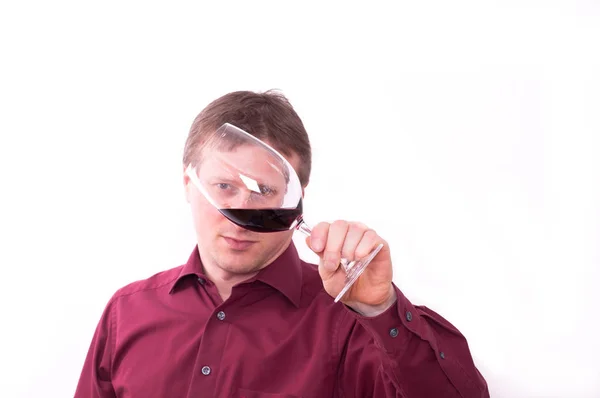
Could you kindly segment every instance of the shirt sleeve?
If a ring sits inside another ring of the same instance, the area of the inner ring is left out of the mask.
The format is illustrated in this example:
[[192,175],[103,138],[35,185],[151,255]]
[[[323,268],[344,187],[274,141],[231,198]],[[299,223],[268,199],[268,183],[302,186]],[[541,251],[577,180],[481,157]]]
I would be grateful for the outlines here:
[[365,317],[349,309],[345,313],[343,322],[348,322],[348,333],[339,333],[338,350],[343,358],[339,370],[339,392],[342,397],[380,397],[393,398],[428,397],[451,398],[490,398],[487,383],[474,364],[466,339],[453,325],[441,316],[425,306],[414,306],[395,285],[398,300],[390,309],[375,317]]
[[114,325],[112,307],[112,299],[106,307],[97,326],[87,353],[74,396],[76,398],[117,398],[111,382],[111,362],[114,344]]

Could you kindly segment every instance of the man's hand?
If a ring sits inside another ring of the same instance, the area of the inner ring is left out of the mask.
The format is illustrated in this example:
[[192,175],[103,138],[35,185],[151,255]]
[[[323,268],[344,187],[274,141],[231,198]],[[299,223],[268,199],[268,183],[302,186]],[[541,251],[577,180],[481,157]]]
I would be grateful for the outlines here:
[[385,311],[396,301],[396,295],[392,283],[393,270],[391,260],[389,246],[375,231],[360,223],[341,221],[337,221],[331,224],[323,222],[313,227],[311,236],[306,241],[309,247],[320,257],[319,272],[325,289],[332,297],[336,297],[343,288],[345,283],[346,274],[340,263],[341,257],[352,261],[366,256],[382,242],[383,247],[367,267],[363,273],[347,292],[341,300],[346,305],[365,316],[375,316]]

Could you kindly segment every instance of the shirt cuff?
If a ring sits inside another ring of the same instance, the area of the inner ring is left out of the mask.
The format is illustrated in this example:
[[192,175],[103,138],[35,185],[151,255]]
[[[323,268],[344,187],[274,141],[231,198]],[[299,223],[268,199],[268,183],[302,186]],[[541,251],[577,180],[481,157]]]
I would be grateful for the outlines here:
[[366,317],[347,307],[357,320],[374,338],[376,345],[387,353],[393,354],[405,349],[406,343],[412,334],[411,330],[413,325],[406,325],[416,321],[417,315],[416,311],[412,305],[400,291],[398,287],[394,285],[397,297],[396,302],[384,312],[374,317]]

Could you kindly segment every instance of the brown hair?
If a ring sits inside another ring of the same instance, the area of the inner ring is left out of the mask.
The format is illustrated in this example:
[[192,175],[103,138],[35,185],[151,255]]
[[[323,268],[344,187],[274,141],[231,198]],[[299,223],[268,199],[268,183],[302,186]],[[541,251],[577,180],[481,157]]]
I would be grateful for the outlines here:
[[303,187],[309,183],[312,159],[312,153],[308,135],[302,122],[289,101],[284,95],[272,90],[261,93],[246,91],[238,91],[229,93],[213,101],[200,112],[192,123],[184,148],[183,162],[185,166],[196,161],[205,140],[220,127],[225,123],[229,123],[270,144],[284,155],[290,156],[294,153],[299,156],[301,163],[298,176]]

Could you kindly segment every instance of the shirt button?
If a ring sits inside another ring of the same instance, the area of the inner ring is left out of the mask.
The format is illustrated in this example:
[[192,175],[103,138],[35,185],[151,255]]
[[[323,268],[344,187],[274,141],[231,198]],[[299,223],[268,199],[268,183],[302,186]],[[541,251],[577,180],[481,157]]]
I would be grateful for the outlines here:
[[205,283],[205,280],[203,278],[199,277],[198,280],[198,282],[202,285],[206,284]]
[[445,359],[445,356],[444,352],[440,352],[440,357],[443,359]]
[[206,376],[210,374],[211,372],[211,368],[207,366],[204,366],[201,370],[202,374]]
[[217,318],[222,321],[225,319],[225,313],[223,311],[219,311],[217,314]]
[[409,311],[407,311],[406,314],[406,319],[408,322],[412,321],[412,313]]
[[390,336],[394,338],[398,336],[399,332],[397,328],[394,328],[390,329],[390,333],[389,331]]

